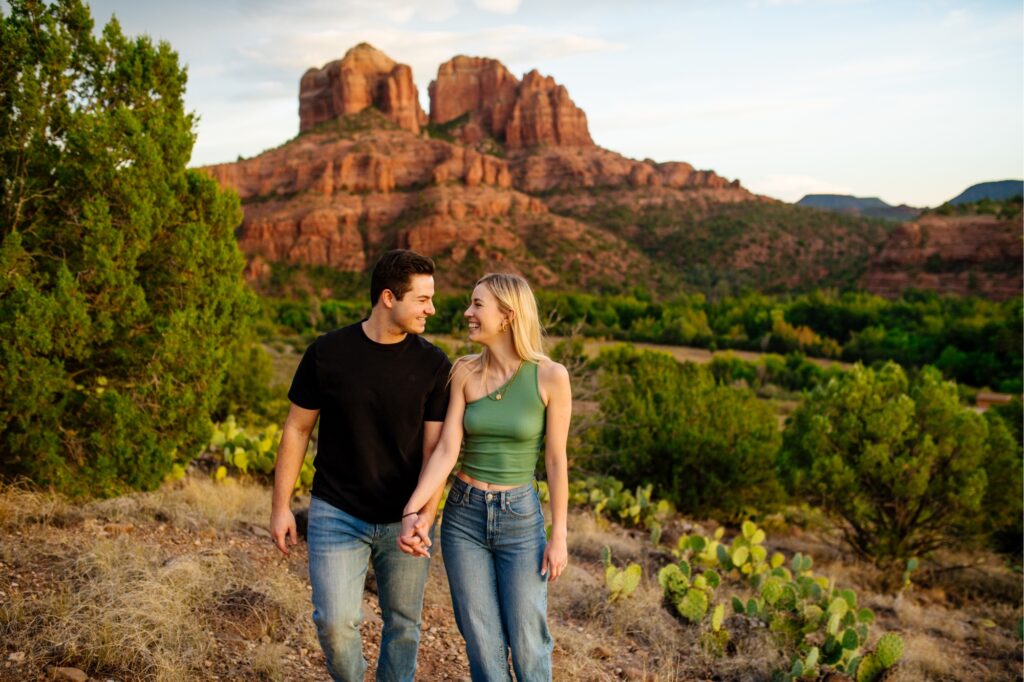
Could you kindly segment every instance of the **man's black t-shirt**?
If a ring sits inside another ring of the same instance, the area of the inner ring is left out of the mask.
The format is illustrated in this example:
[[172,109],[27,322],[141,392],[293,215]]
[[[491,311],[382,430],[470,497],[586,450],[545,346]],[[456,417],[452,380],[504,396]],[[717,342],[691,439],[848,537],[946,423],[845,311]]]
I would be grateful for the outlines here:
[[348,513],[371,524],[396,522],[417,483],[422,463],[424,421],[444,421],[448,400],[448,376],[451,364],[442,351],[419,336],[411,334],[396,344],[379,344],[366,337],[360,322],[320,336],[306,351],[298,367],[288,395],[291,402],[303,408],[320,410],[318,445],[312,494]]

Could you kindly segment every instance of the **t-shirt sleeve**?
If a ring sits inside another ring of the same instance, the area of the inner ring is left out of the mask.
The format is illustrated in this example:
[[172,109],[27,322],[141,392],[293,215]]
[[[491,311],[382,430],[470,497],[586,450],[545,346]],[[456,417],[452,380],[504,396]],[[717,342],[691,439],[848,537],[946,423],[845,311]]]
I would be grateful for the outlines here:
[[316,344],[315,342],[306,349],[295,373],[287,398],[294,404],[304,409],[317,410],[321,408],[321,393],[316,368]]
[[443,421],[446,415],[449,401],[449,374],[451,367],[451,363],[446,357],[435,373],[433,387],[428,395],[424,412],[424,421]]

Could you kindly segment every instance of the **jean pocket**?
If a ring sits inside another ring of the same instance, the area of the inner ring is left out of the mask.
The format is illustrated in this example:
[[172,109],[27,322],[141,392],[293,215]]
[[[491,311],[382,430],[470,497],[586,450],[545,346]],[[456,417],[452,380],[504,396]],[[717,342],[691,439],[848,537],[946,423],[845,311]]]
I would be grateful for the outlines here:
[[453,484],[448,493],[445,502],[445,507],[454,506],[464,506],[468,492],[465,487],[457,484]]
[[535,491],[529,491],[531,493],[507,500],[505,507],[506,511],[512,516],[517,518],[526,519],[534,518],[541,513],[539,499]]

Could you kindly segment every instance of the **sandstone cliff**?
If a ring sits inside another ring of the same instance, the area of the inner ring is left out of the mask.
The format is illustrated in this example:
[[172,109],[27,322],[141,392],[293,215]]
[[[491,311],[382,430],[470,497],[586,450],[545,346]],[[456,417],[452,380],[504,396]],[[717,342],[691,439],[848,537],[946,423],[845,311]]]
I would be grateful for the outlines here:
[[364,272],[386,248],[408,247],[440,259],[446,267],[438,279],[442,284],[462,286],[489,269],[513,269],[527,274],[540,285],[593,281],[624,282],[630,273],[659,271],[640,252],[615,236],[566,217],[551,214],[541,200],[513,188],[511,172],[506,161],[443,141],[416,136],[402,130],[371,128],[345,137],[334,131],[311,132],[255,158],[203,169],[222,185],[236,190],[243,202],[244,220],[238,232],[240,246],[250,260],[246,275],[257,284],[269,275],[272,262],[326,267],[349,272]]
[[416,134],[426,122],[426,117],[420,106],[410,67],[395,62],[386,55],[364,42],[349,50],[341,60],[333,61],[320,68],[310,68],[301,78],[299,100],[300,131],[307,131],[319,124],[346,115],[358,113],[373,105],[400,128]]
[[650,160],[636,161],[599,147],[576,148],[547,147],[529,151],[514,152],[507,156],[515,187],[531,193],[546,193],[555,190],[573,190],[597,188],[618,188],[665,187],[683,190],[718,190],[722,200],[751,200],[756,196],[740,186],[739,181],[729,181],[710,171],[697,171],[690,164],[677,162],[657,163]]
[[990,215],[960,216],[927,215],[914,222],[903,224],[893,232],[881,251],[871,259],[863,284],[866,289],[879,295],[895,297],[907,288],[930,289],[944,294],[977,295],[1003,300],[1021,296],[1024,279],[1022,230],[1024,226],[1020,216],[1010,220],[1002,220]]
[[255,158],[205,168],[221,185],[235,189],[243,201],[244,220],[238,231],[240,246],[250,260],[245,274],[258,288],[269,282],[275,262],[363,274],[388,248],[411,247],[438,259],[441,287],[464,286],[489,269],[519,270],[542,286],[614,290],[640,286],[670,293],[686,282],[702,288],[754,286],[768,288],[837,285],[862,272],[878,230],[855,220],[827,217],[754,195],[735,181],[681,162],[662,163],[629,159],[593,144],[584,114],[555,80],[533,71],[518,79],[496,59],[457,57],[442,65],[430,89],[430,126],[418,104],[410,70],[365,43],[350,50],[344,58],[304,74],[300,89],[300,136]]
[[545,145],[564,146],[593,146],[584,112],[574,104],[564,86],[558,85],[553,78],[541,76],[536,70],[527,73],[520,83],[499,61],[493,59],[459,56],[440,66],[437,78],[429,87],[431,106],[430,122],[437,125],[445,125],[464,116],[469,119],[459,132],[460,139],[470,144],[483,133],[503,143],[508,150],[515,150]]

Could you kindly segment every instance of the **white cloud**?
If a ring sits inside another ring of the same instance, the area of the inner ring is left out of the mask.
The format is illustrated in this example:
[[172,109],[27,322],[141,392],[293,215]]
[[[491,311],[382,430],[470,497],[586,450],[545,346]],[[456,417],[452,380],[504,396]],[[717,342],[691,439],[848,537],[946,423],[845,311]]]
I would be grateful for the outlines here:
[[539,62],[580,54],[617,51],[623,49],[622,45],[598,38],[583,35],[546,33],[524,26],[510,26],[466,32],[409,30],[398,28],[359,26],[353,25],[331,30],[309,31],[287,30],[265,38],[258,44],[238,49],[252,67],[257,68],[261,65],[292,72],[295,84],[304,70],[342,57],[349,48],[361,42],[367,42],[386,53],[394,60],[412,66],[416,85],[423,91],[436,74],[438,66],[458,54],[486,56],[500,60],[512,69],[529,69],[542,66]]
[[456,0],[432,0],[429,2],[419,4],[419,15],[429,22],[439,22],[454,17],[459,12]]
[[964,8],[960,8],[949,11],[946,16],[944,23],[950,26],[959,26],[969,22],[971,18],[970,11]]
[[510,15],[517,12],[521,4],[521,0],[473,0],[474,4],[480,9],[491,12]]

